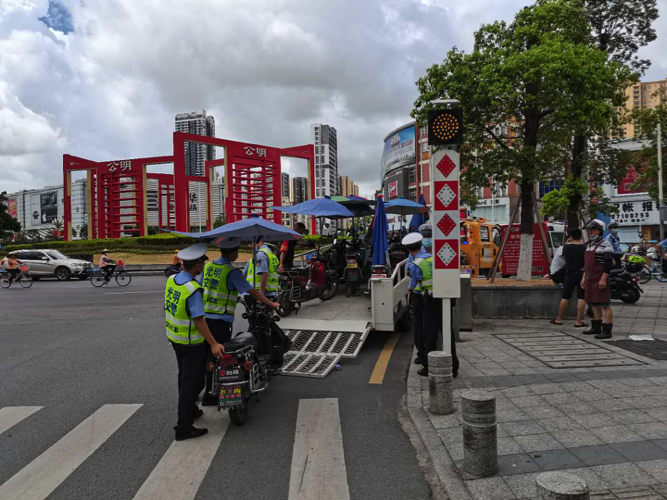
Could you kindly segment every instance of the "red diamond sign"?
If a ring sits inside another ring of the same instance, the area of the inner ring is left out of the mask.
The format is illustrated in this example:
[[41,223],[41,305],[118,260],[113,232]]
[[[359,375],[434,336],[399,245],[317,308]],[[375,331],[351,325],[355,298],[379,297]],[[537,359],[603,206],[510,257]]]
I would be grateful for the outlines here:
[[435,167],[443,174],[445,178],[449,177],[449,176],[456,167],[456,164],[446,153],[441,160]]
[[435,188],[436,197],[435,202],[435,210],[458,210],[458,199],[457,195],[458,189],[458,181],[435,181]]
[[457,224],[446,212],[437,224],[437,227],[442,231],[445,236],[449,236],[450,232],[456,228]]
[[459,261],[458,257],[459,243],[456,239],[451,240],[435,240],[435,269],[459,269]]

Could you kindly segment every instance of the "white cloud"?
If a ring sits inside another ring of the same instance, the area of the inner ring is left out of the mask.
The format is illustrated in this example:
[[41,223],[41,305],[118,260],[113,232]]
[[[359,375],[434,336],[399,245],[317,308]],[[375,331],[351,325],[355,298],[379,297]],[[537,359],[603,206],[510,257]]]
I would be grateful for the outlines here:
[[[147,0],[64,0],[71,14],[74,31],[66,35],[50,29],[38,20],[48,12],[48,0],[0,0],[0,175],[3,191],[60,183],[63,152],[99,160],[170,154],[174,114],[204,108],[215,116],[217,136],[284,147],[310,142],[310,122],[330,123],[338,129],[340,174],[351,176],[368,195],[379,185],[381,141],[389,131],[407,121],[416,95],[415,82],[431,64],[441,61],[452,46],[470,49],[473,31],[483,23],[510,17],[529,0],[469,1],[459,5],[445,0],[341,0],[327,3],[302,0],[191,0],[186,2]],[[667,77],[667,58],[657,42],[646,49],[654,60],[651,78]],[[667,32],[664,19],[657,24],[661,35]],[[659,0],[663,11],[667,9],[667,0]]]

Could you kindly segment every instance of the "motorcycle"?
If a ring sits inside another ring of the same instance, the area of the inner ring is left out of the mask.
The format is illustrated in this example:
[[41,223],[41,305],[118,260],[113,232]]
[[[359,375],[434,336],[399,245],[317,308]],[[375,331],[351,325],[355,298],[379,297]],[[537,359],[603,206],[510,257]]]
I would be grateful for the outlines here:
[[621,300],[625,303],[632,304],[637,302],[640,298],[643,291],[638,282],[637,279],[630,274],[625,267],[618,269],[613,269],[610,274],[610,288],[611,298]]
[[340,278],[337,272],[329,266],[327,256],[317,256],[308,268],[297,268],[285,270],[280,276],[280,289],[278,301],[280,307],[276,310],[279,316],[286,317],[294,310],[298,313],[302,303],[318,298],[322,301],[331,300],[337,293],[339,286]]
[[280,373],[284,355],[291,347],[291,342],[277,324],[279,318],[274,316],[273,311],[263,304],[254,303],[250,304],[241,299],[240,301],[246,308],[243,318],[249,321],[249,331],[240,334],[224,344],[225,353],[213,362],[208,363],[207,370],[213,372],[213,382],[212,391],[218,398],[218,411],[228,410],[230,420],[237,426],[242,426],[247,420],[249,404],[252,399],[259,399],[260,393],[266,390],[272,378]]
[[169,278],[170,276],[178,274],[181,270],[180,265],[179,266],[173,265],[168,265],[164,271],[165,277]]
[[362,279],[362,275],[360,265],[361,258],[359,253],[355,252],[350,252],[346,254],[346,267],[344,273],[344,277],[346,284],[346,296],[356,295],[358,286]]

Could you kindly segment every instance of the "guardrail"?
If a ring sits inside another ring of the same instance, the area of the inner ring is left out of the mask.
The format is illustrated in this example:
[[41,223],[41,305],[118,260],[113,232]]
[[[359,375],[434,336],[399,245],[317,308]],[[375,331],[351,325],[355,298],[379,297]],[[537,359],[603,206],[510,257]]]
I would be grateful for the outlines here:
[[[306,255],[315,253],[319,252],[317,248],[314,248],[314,249],[303,252],[299,254],[295,254],[294,259],[294,263],[296,264],[297,259],[300,259],[300,267],[305,267]],[[334,246],[332,245],[334,244],[330,244],[318,248],[320,252],[328,249]],[[294,266],[297,267],[299,266]]]
[[410,278],[407,274],[407,258],[396,266],[391,276],[387,278],[371,278],[372,322],[372,328],[379,331],[395,331],[397,323],[403,315],[408,313],[409,301],[409,284]]

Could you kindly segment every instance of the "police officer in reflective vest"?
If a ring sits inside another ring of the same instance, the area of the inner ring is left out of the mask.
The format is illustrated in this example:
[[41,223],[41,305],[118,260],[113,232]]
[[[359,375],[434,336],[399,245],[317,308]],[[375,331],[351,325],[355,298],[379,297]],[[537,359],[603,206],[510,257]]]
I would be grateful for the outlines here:
[[[221,253],[221,258],[207,264],[198,280],[203,287],[204,293],[204,309],[207,323],[212,334],[217,342],[223,344],[231,339],[234,317],[239,294],[247,293],[254,299],[275,309],[279,306],[261,294],[259,290],[253,289],[243,276],[241,270],[234,267],[232,263],[238,259],[238,252],[241,240],[237,238],[229,238],[217,243]],[[212,372],[206,372],[206,379],[205,390],[202,400],[202,406],[215,406],[218,402],[217,396],[210,393],[212,386]],[[213,353],[209,349],[207,361],[214,361]]]
[[[423,340],[423,308],[424,304],[422,288],[420,283],[416,281],[413,288],[411,288],[410,299],[411,311],[413,319],[413,325],[414,343],[417,350],[417,356],[414,361],[414,364],[423,365],[425,357],[423,351],[424,347]],[[422,246],[420,252],[415,255],[411,253],[408,258],[407,270],[407,274],[412,278],[417,267],[414,261],[418,258],[428,258],[427,250]],[[430,224],[423,232],[427,231],[430,237]],[[427,224],[420,226],[420,233],[424,236],[421,229]],[[414,235],[410,238],[414,239]]]
[[[412,292],[420,284],[424,300],[423,313],[423,368],[417,372],[422,376],[428,376],[428,353],[437,350],[438,335],[442,330],[442,300],[433,296],[433,259],[430,253],[422,253],[422,246],[429,248],[433,246],[431,241],[424,242],[424,238],[420,234],[412,233],[402,239],[402,243],[415,258],[413,264],[411,280],[409,288]],[[453,329],[449,329],[451,333],[453,376],[457,377],[459,365],[459,361],[457,356]]]
[[271,299],[276,299],[279,291],[279,278],[278,269],[280,265],[279,260],[273,252],[263,241],[260,236],[255,246],[259,248],[255,256],[256,264],[251,259],[246,266],[245,273],[247,282],[262,294]]
[[175,352],[178,366],[178,387],[179,391],[178,410],[178,421],[175,427],[175,440],[180,441],[200,437],[209,431],[204,428],[195,428],[193,424],[204,412],[195,404],[204,384],[206,357],[209,350],[207,343],[215,356],[221,356],[224,352],[224,348],[212,335],[205,319],[202,288],[194,277],[203,271],[206,260],[207,245],[203,242],[182,250],[177,256],[183,261],[183,270],[178,274],[169,278],[166,283],[164,305],[165,303],[166,333]]

